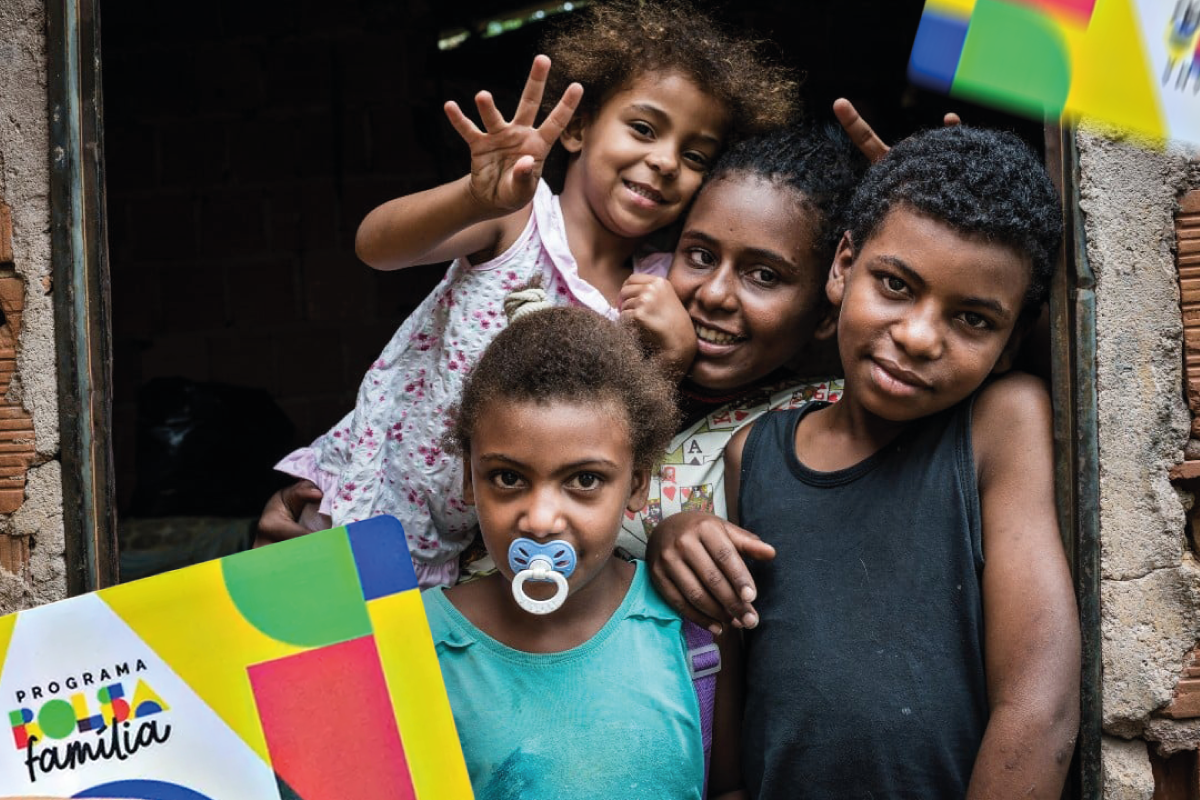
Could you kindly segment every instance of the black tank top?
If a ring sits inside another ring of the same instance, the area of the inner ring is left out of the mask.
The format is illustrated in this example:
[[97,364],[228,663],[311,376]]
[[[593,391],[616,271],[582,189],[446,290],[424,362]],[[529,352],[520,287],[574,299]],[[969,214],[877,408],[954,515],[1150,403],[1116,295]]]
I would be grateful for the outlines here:
[[756,421],[744,447],[738,511],[741,525],[775,546],[776,559],[751,565],[758,588],[759,627],[746,633],[747,692],[742,760],[751,797],[761,800],[833,799],[858,800],[963,798],[988,718],[983,658],[981,525],[970,429],[970,401],[916,423],[886,448],[848,469],[818,473],[801,464],[795,454],[795,428],[804,414],[825,404],[816,402],[791,411],[770,413]]

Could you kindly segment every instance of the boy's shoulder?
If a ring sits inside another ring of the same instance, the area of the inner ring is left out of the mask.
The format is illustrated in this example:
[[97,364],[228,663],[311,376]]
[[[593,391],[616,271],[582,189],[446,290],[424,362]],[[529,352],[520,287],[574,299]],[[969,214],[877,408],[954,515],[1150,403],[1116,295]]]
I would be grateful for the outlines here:
[[987,433],[991,429],[1003,424],[1037,422],[1050,417],[1050,398],[1046,384],[1042,379],[1028,373],[1012,371],[997,377],[979,390],[974,400],[973,415],[973,429]]
[[1052,440],[1052,411],[1047,386],[1041,378],[1022,372],[1009,372],[991,381],[976,394],[972,411],[972,437],[977,469],[981,482],[987,478],[991,470],[998,467],[1018,465],[1027,452],[1044,446]]

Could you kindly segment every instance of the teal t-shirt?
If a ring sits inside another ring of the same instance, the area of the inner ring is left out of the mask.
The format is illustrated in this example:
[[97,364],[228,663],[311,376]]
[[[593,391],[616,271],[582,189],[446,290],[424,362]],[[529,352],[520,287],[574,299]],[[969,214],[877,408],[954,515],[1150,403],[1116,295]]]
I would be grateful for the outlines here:
[[476,628],[436,588],[423,593],[424,602],[476,800],[701,800],[704,768],[698,703],[687,667],[681,618],[652,590],[644,564],[637,561],[635,575],[623,603],[594,638],[572,650],[550,654],[530,654],[507,647]]

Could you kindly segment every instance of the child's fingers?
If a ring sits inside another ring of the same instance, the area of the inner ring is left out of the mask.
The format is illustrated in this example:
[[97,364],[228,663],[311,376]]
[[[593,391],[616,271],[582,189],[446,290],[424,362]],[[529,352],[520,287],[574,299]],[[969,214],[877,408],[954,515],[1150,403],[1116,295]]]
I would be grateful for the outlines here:
[[444,104],[444,111],[450,123],[468,145],[472,144],[477,138],[483,135],[482,131],[465,115],[455,101],[449,101]]
[[717,633],[724,627],[724,621],[729,619],[718,603],[706,594],[701,583],[688,570],[678,570],[678,564],[672,566],[670,561],[664,558],[655,563],[651,568],[655,586],[665,601],[681,615],[694,622]]
[[774,558],[776,554],[775,548],[761,539],[755,534],[740,528],[736,528],[732,527],[727,531],[734,545],[742,556],[752,558],[756,560],[769,560]]
[[654,302],[656,298],[660,297],[660,293],[664,290],[673,296],[674,292],[664,278],[644,273],[632,273],[623,283],[619,292],[619,299],[624,307],[625,301]]
[[645,273],[635,273],[628,276],[623,283],[622,289],[628,288],[639,288],[652,285],[659,281],[666,280],[657,276]]
[[[618,294],[619,306],[622,310],[635,308],[645,298],[648,292],[648,285],[642,282],[632,283],[628,279],[622,286]],[[639,277],[636,275],[630,277]]]
[[532,155],[526,155],[521,157],[514,163],[511,171],[513,183],[519,185],[524,189],[528,189],[528,185],[535,183],[537,179],[536,168],[536,161]]
[[513,118],[513,123],[528,127],[532,127],[536,119],[537,113],[540,107],[550,67],[550,59],[544,55],[537,55],[534,60],[526,83]]
[[[706,596],[712,597],[720,606],[724,616],[737,620],[752,610],[739,594],[736,585],[725,572],[723,565],[719,565],[707,548],[712,545],[696,543],[693,546],[686,548],[683,555],[691,571],[700,581]],[[736,560],[736,551],[729,545],[728,551],[733,553]]]
[[485,90],[479,92],[475,97],[475,103],[485,130],[489,132],[494,132],[502,128],[507,124],[496,105],[493,97],[490,92]]
[[583,87],[577,83],[572,83],[566,90],[563,95],[539,128],[538,132],[547,145],[552,145],[559,137],[566,128],[578,107],[583,95]]
[[873,163],[881,159],[891,149],[877,135],[871,127],[859,114],[851,102],[844,98],[838,98],[833,105],[833,110],[839,122],[857,148]]
[[724,529],[717,531],[704,531],[696,545],[685,549],[685,557],[697,575],[701,578],[708,593],[720,602],[725,612],[735,620],[742,620],[747,628],[757,625],[757,617],[751,604],[756,597],[756,587],[733,536],[742,529],[722,521]]
[[323,493],[317,485],[309,480],[301,480],[282,489],[280,493],[282,501],[294,519],[299,519],[300,513],[308,502],[318,502],[323,498]]

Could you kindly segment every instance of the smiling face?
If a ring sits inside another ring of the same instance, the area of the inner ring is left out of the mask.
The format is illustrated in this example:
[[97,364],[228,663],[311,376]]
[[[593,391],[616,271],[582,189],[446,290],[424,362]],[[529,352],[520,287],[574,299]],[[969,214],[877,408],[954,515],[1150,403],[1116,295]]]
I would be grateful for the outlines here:
[[589,211],[604,228],[618,237],[638,239],[675,221],[691,201],[719,150],[729,123],[726,109],[707,95],[691,80],[676,72],[643,74],[605,100],[593,117],[582,117],[567,128],[560,140],[572,156],[562,197],[565,213],[570,213],[579,200],[584,200]]
[[824,265],[819,263],[814,250],[815,227],[809,210],[791,189],[751,175],[735,173],[707,185],[690,212],[676,250],[668,278],[691,317],[696,330],[699,348],[688,377],[701,388],[720,391],[744,387],[782,367],[810,340],[823,309]]
[[[478,418],[472,433],[466,467],[465,499],[476,506],[484,543],[501,572],[510,582],[514,575],[508,565],[507,550],[514,539],[524,537],[540,542],[563,539],[576,549],[577,567],[569,579],[569,603],[609,567],[622,517],[626,510],[636,511],[644,505],[648,489],[648,471],[634,469],[628,422],[616,402],[570,402],[490,401]],[[529,595],[552,594],[551,584],[525,584]]]
[[1005,367],[1020,337],[1013,337],[1031,275],[1030,261],[1011,248],[966,235],[933,218],[901,206],[889,212],[875,232],[857,252],[847,235],[840,244],[827,284],[829,300],[839,309],[838,344],[846,376],[844,397],[837,407],[852,414],[855,408],[890,422],[910,421],[941,411],[968,397],[995,369]]

